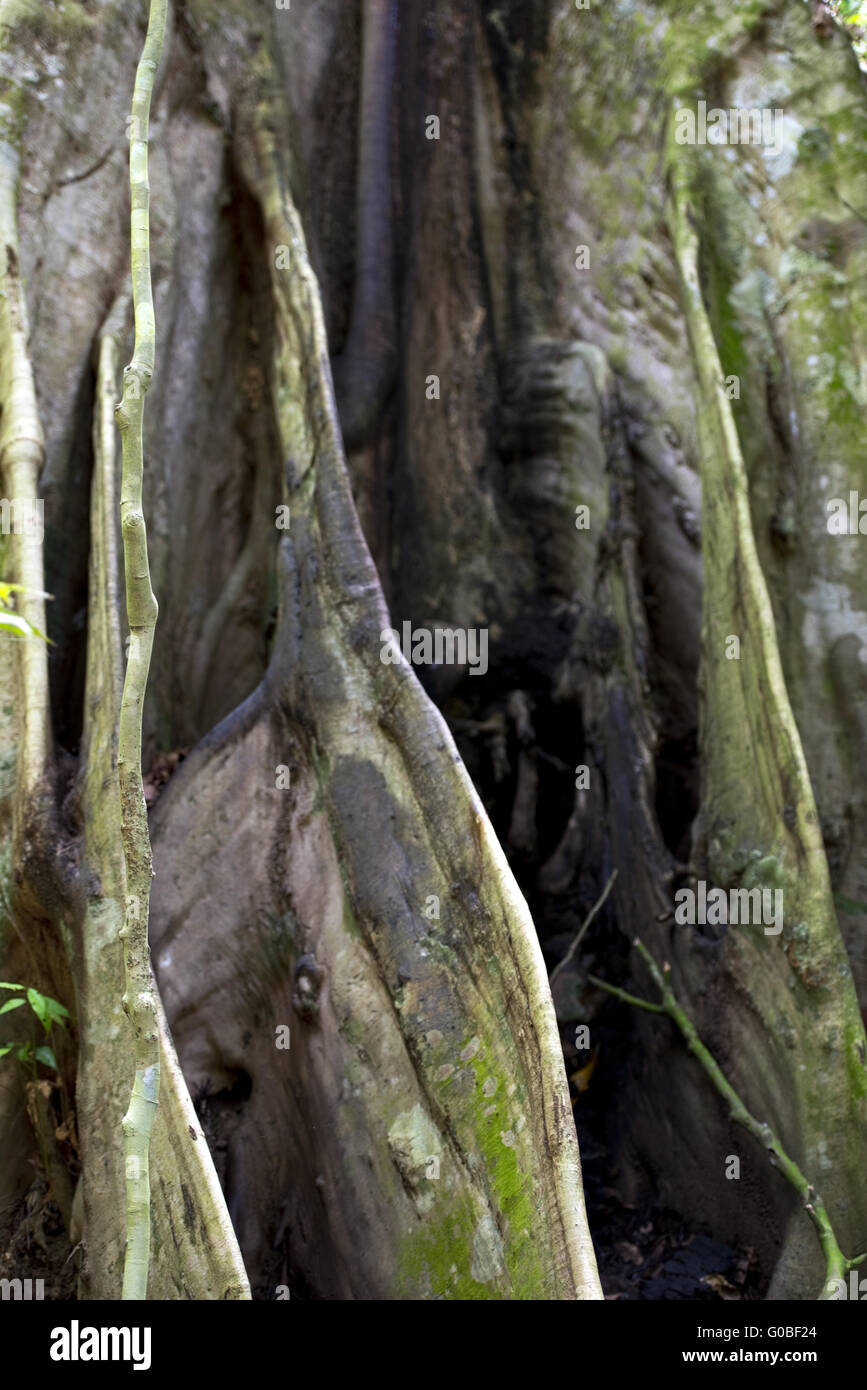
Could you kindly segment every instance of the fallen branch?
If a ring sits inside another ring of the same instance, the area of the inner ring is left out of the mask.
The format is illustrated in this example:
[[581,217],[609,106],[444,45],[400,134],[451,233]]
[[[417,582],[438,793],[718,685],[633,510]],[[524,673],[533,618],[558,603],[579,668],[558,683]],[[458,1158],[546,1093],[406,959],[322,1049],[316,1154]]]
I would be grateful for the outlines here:
[[549,983],[552,988],[556,980],[573,958],[588,928],[604,904],[610,892],[617,877],[617,869],[614,868],[600,897],[591,908],[564,957],[557,965],[549,977]]

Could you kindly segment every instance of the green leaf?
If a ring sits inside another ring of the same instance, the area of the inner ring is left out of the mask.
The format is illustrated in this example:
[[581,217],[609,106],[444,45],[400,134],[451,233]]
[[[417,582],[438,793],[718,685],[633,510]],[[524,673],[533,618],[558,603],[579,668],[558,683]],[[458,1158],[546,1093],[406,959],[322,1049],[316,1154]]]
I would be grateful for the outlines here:
[[0,1046],[0,1057],[1,1057],[12,1051],[12,1044],[8,1045]]
[[0,631],[6,631],[13,635],[17,641],[27,638],[38,637],[49,645],[56,645],[40,629],[20,615],[0,606]]
[[52,639],[51,639],[33,624],[29,624],[29,625],[33,634],[42,640],[48,645],[54,646],[55,644]]
[[31,589],[19,583],[12,582],[0,581],[0,604],[8,605],[8,600],[11,594],[19,592],[49,600],[53,599],[53,595],[45,591]]
[[50,1025],[50,1018],[47,1007],[47,1000],[42,994],[33,988],[27,988],[27,999],[33,1011],[37,1016],[47,1032]]
[[53,1068],[54,1070],[59,1071],[58,1065],[52,1049],[48,1045],[43,1045],[35,1050],[35,1057],[37,1061]]
[[65,1026],[65,1020],[70,1017],[69,1012],[59,1001],[47,996],[43,996],[49,1017],[52,1021],[56,1022],[61,1026]]
[[15,1045],[15,1054],[18,1060],[22,1062],[28,1061],[32,1054],[32,1042],[28,1042],[21,1044]]
[[24,1005],[26,1001],[23,999],[13,999],[0,1006],[0,1014],[6,1013]]
[[22,984],[7,982],[0,982],[0,988],[14,990],[22,990],[25,988]]
[[35,635],[35,629],[22,617],[4,609],[0,609],[0,630],[12,633],[19,637],[30,637]]
[[65,1026],[65,1020],[69,1018],[69,1012],[60,1002],[50,996],[46,996],[30,987],[27,991],[28,1002],[42,1024],[46,1034],[50,1032],[52,1023],[56,1022],[61,1026]]

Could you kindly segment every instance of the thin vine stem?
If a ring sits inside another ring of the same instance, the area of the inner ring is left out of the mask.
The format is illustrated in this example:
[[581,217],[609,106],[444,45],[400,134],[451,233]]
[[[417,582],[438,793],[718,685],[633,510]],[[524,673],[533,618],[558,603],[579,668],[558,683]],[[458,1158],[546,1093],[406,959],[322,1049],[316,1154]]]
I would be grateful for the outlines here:
[[148,125],[155,75],[161,57],[166,23],[167,0],[151,0],[147,33],[135,80],[130,127],[131,265],[135,327],[134,357],[123,373],[123,397],[115,412],[122,440],[121,520],[130,642],[119,719],[118,756],[122,840],[126,874],[125,915],[120,934],[125,948],[125,990],[123,1005],[133,1027],[136,1066],[130,1104],[123,1121],[127,1206],[127,1235],[122,1300],[146,1300],[150,1255],[150,1140],[159,1097],[160,1051],[156,1003],[148,943],[148,902],[153,871],[141,766],[142,714],[158,609],[150,580],[146,529],[142,506],[144,400],[155,364],[155,328],[149,247]]

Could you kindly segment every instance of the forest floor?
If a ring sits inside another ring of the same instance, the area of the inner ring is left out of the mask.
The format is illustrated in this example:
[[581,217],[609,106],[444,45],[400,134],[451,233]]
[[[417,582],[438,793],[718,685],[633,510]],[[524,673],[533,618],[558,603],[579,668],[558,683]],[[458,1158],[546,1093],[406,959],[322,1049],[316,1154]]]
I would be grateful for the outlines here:
[[[609,1137],[612,1096],[624,1066],[628,1043],[623,1030],[605,1022],[604,1015],[597,1025],[599,1040],[598,1062],[587,1081],[569,1082],[579,1138],[586,1205],[603,1291],[607,1300],[648,1301],[664,1300],[717,1301],[762,1299],[765,1291],[753,1250],[735,1249],[715,1237],[711,1231],[685,1221],[683,1217],[648,1197],[631,1204],[618,1189],[620,1170]],[[563,1028],[567,1072],[575,1076],[571,1029]]]

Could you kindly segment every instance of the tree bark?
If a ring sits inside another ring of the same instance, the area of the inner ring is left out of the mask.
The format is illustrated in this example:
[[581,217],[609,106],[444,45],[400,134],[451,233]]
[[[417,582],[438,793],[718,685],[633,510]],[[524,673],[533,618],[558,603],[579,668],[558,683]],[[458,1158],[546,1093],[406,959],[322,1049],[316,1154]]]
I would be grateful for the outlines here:
[[[557,1026],[546,978],[616,868],[614,891],[555,986],[559,1024],[599,1026],[604,997],[586,986],[587,971],[642,994],[626,945],[637,933],[672,968],[674,992],[751,1115],[768,1122],[821,1195],[844,1251],[864,1249],[865,974],[862,649],[867,598],[855,538],[829,534],[826,503],[861,485],[867,268],[864,79],[843,33],[814,31],[807,7],[658,3],[579,10],[565,0],[456,6],[325,1],[312,10],[174,3],[152,126],[154,297],[164,366],[150,390],[146,439],[159,462],[143,493],[160,618],[143,729],[154,859],[152,934],[163,1021],[161,1107],[154,1133],[154,1297],[243,1297],[246,1282],[218,1188],[221,1183],[254,1294],[329,1297],[600,1297]],[[118,808],[111,716],[120,696],[115,453],[106,410],[130,328],[124,303],[123,94],[141,43],[144,6],[71,4],[56,12],[4,3],[18,82],[4,85],[4,139],[26,152],[18,199],[23,274],[33,330],[27,350],[44,432],[44,467],[31,430],[23,485],[45,497],[51,657],[34,646],[15,704],[0,810],[8,920],[0,923],[0,974],[31,970],[76,1012],[85,1250],[82,1292],[100,1297],[116,1276],[120,1247],[107,1215],[121,1190],[116,1027],[97,1001],[119,997],[123,870],[110,846]],[[651,1196],[726,1240],[754,1247],[772,1297],[816,1298],[823,1264],[807,1217],[750,1137],[740,1137],[669,1021],[629,1017],[629,1062],[611,1085],[610,1134],[625,1192]],[[703,879],[720,887],[782,887],[784,931],[675,927],[674,891]],[[674,146],[670,112],[698,103],[784,110],[782,149]],[[488,672],[381,663],[381,631],[404,623],[488,631]],[[0,1161],[0,1199],[25,1191],[27,1134],[16,1130]],[[727,1154],[742,1157],[742,1181],[725,1180]],[[2,577],[25,572],[12,546]]]

